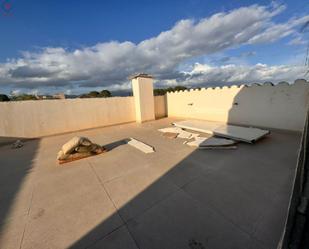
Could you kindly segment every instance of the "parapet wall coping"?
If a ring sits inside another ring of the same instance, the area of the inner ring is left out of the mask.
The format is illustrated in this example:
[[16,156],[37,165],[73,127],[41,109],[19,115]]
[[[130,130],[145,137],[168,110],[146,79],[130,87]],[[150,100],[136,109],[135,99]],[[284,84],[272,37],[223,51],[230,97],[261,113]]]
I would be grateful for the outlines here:
[[183,93],[196,92],[203,91],[216,90],[235,89],[246,87],[250,88],[257,87],[277,87],[288,86],[292,87],[298,85],[306,85],[306,83],[309,87],[309,81],[308,81],[304,79],[297,79],[291,84],[290,84],[287,82],[280,82],[276,84],[272,83],[273,82],[257,83],[248,84],[232,85],[218,86],[206,87],[189,89],[185,90],[181,90],[172,92],[167,92],[167,94],[174,94]]

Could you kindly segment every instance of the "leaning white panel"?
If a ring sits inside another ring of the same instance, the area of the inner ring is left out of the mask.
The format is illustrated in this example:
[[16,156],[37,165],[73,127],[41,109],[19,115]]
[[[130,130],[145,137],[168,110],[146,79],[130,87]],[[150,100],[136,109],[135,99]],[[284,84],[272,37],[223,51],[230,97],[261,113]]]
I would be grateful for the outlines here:
[[231,125],[223,124],[219,122],[206,121],[198,120],[185,120],[187,121],[182,121],[174,123],[175,126],[182,128],[201,132],[211,134],[222,137],[234,139],[234,140],[252,143],[258,140],[271,132],[267,131],[269,130],[264,130],[256,128],[249,128]]
[[256,128],[249,128],[237,126],[227,125],[219,127],[215,130],[214,131],[214,135],[229,138],[240,141],[251,143],[253,143],[270,133],[268,130],[264,130]]
[[222,125],[222,123],[205,121],[193,120],[188,120],[184,121],[181,121],[173,123],[176,127],[197,131],[205,133],[212,134],[214,130]]

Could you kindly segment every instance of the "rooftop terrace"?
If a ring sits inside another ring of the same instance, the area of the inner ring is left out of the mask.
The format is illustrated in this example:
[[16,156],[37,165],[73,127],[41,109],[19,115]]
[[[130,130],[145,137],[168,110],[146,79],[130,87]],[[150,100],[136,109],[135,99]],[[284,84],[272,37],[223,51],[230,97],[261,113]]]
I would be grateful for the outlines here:
[[[132,79],[133,97],[12,102],[0,104],[0,248],[9,249],[135,248],[144,249],[265,249],[308,248],[305,227],[309,225],[306,217],[309,189],[307,172],[309,165],[307,158],[309,137],[308,132],[309,81],[297,80],[292,84],[283,83],[276,85],[269,84],[248,86],[244,85],[199,89],[169,93],[163,96],[153,96],[153,78],[140,74]],[[239,143],[236,150],[196,150],[183,143],[183,138],[170,139],[163,136],[157,129],[167,127],[172,121],[194,119],[218,122],[223,125],[239,125],[265,128],[272,133],[254,144]],[[62,145],[76,135],[88,137],[94,142],[106,146],[109,152],[59,166],[56,161],[56,156]],[[155,147],[155,153],[145,154],[123,141],[132,137]],[[13,149],[7,144],[17,139],[28,139],[23,148]]]
[[[283,230],[295,171],[301,132],[271,130],[271,134],[253,145],[241,143],[236,150],[196,150],[183,144],[183,139],[166,139],[157,129],[165,127],[176,119],[166,118],[141,124],[132,123],[65,134],[27,141],[22,149],[12,150],[9,145],[0,147],[0,219],[1,225],[0,248],[10,249],[57,248],[117,248],[121,249],[128,248],[150,249],[155,248],[196,249],[200,248],[221,249],[229,248],[246,249],[276,248]],[[93,142],[105,145],[111,150],[107,153],[59,166],[54,158],[61,146],[74,135],[88,136]],[[145,154],[123,143],[122,139],[134,137],[155,147],[156,153]]]

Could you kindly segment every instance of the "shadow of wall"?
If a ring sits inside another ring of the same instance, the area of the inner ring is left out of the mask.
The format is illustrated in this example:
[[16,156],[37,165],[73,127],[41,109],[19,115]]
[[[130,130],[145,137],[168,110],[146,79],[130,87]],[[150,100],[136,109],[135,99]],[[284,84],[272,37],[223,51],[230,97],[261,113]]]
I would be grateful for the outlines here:
[[[116,206],[117,212],[73,244],[69,248],[108,248],[108,242],[111,247],[116,245],[120,248],[194,248],[229,248],[233,247],[238,248],[263,248],[276,248],[283,230],[294,176],[299,142],[299,136],[294,133],[281,133],[273,130],[271,137],[266,137],[253,146],[242,143],[236,151],[194,151],[180,162],[173,165],[157,179],[137,195],[120,208]],[[237,93],[225,105],[209,109],[205,112],[208,107],[203,100],[203,96],[197,98],[194,94],[199,94],[199,90],[181,93],[183,100],[172,104],[173,99],[167,96],[166,107],[170,116],[185,118],[193,118],[208,119],[207,115],[219,111],[219,116],[210,119],[218,118],[225,119],[227,123],[290,130],[301,130],[307,106],[308,94],[308,86],[303,82],[296,82],[295,85],[282,84],[275,86],[268,84],[261,86],[257,85],[237,87]],[[105,233],[115,218],[120,218],[124,224],[109,233]],[[163,165],[167,163],[160,158],[151,158],[157,160],[156,165]],[[127,237],[122,236],[121,228],[126,231]]]
[[234,98],[229,111],[228,110],[227,123],[269,128],[297,131],[302,131],[309,102],[309,84],[304,81],[296,81],[292,86],[286,83],[282,83],[275,86],[269,83],[262,85],[255,84],[251,86],[242,86]]
[[8,145],[12,144],[18,140],[21,140],[23,142],[30,141],[31,139],[16,137],[6,137],[0,136],[0,146]]
[[[251,145],[241,144],[238,150],[226,151],[214,151],[196,150],[175,165],[159,156],[151,157],[148,165],[144,165],[151,174],[151,169],[160,171],[161,175],[154,180],[149,180],[149,185],[122,206],[116,206],[117,212],[115,213],[69,247],[73,249],[82,248],[173,248],[240,248],[275,248],[280,238],[289,199],[289,190],[292,184],[292,177],[294,170],[293,163],[298,153],[289,149],[299,143],[299,137],[292,134],[280,134],[275,132],[270,139],[266,138],[257,143],[253,149]],[[126,181],[121,191],[125,193],[131,184],[138,184],[139,177],[135,176],[136,181]],[[110,225],[118,218],[122,220],[123,224],[108,233]],[[103,188],[110,195],[103,181]],[[264,161],[267,151],[271,153]],[[287,167],[282,167],[282,162],[286,162]],[[139,170],[134,173],[139,175]],[[144,175],[140,177],[148,178]]]
[[154,100],[155,114],[155,119],[158,119],[163,118],[167,116],[167,102],[166,95],[162,95],[164,96],[154,96]]
[[[32,193],[32,186],[27,179],[32,170],[32,164],[38,150],[40,139],[26,141],[23,147],[16,149],[12,149],[10,145],[0,146],[0,217],[0,234],[10,219],[18,218],[26,215],[30,206],[30,202]],[[15,202],[18,196],[19,201],[22,201],[24,205],[15,205]],[[17,138],[11,138],[12,140]]]
[[[271,136],[260,141],[253,147],[242,143],[237,150],[229,151],[194,151],[179,162],[171,160],[172,156],[168,154],[163,155],[158,151],[144,160],[135,163],[142,168],[160,172],[159,176],[150,179],[146,186],[123,205],[119,206],[114,203],[117,211],[73,244],[68,248],[111,248],[118,246],[117,248],[196,248],[197,244],[201,248],[237,248],[276,248],[282,231],[294,175],[299,137],[291,133],[279,133],[274,131]],[[0,150],[0,166],[5,174],[1,174],[1,198],[4,205],[1,212],[1,220],[3,225],[13,209],[15,196],[22,193],[25,185],[25,180],[32,168],[32,162],[38,146],[38,140],[32,141],[30,145],[14,151],[9,148],[5,151]],[[262,101],[254,100],[249,90],[259,86],[241,89],[234,98],[232,107],[227,110],[229,122],[247,124],[254,118],[253,114],[258,110],[262,113],[256,121],[262,120],[264,113],[269,111]],[[197,99],[185,98],[184,105],[193,110],[194,105],[200,116],[206,114],[199,111],[204,108],[194,103],[191,107],[187,104]],[[116,219],[120,219],[123,224],[110,231],[111,225]],[[118,141],[107,146],[112,149],[124,143]],[[104,181],[101,186],[109,197]],[[174,150],[175,154],[182,154],[182,150]],[[148,179],[147,174],[136,177],[144,178]],[[10,167],[10,165],[22,165],[22,167]],[[286,112],[281,111],[281,115],[288,116]],[[279,92],[289,98],[283,90]],[[191,111],[185,114],[189,115],[196,113]],[[128,181],[129,185],[139,183]],[[134,160],[128,156],[127,160]],[[127,187],[123,185],[123,192]],[[170,151],[175,149],[171,146]]]

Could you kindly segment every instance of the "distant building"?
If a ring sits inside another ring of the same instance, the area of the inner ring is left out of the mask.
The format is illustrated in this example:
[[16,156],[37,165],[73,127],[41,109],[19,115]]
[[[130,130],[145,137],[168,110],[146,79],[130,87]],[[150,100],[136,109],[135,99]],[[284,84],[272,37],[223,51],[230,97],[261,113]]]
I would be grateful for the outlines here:
[[55,99],[66,99],[66,97],[64,93],[56,93],[58,94],[54,94],[53,97]]

